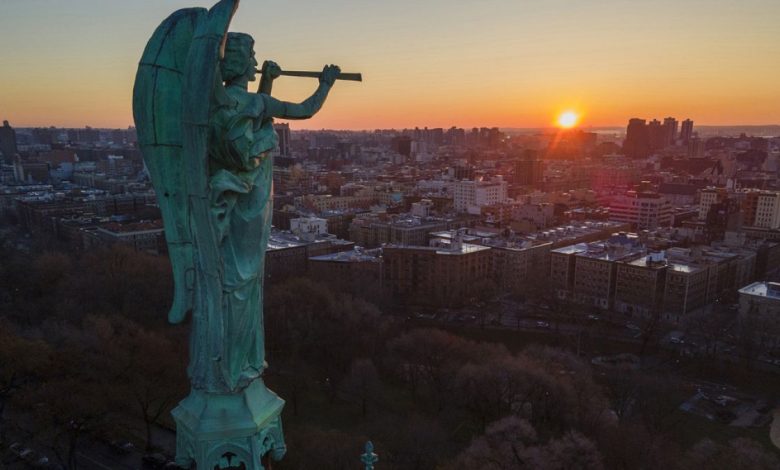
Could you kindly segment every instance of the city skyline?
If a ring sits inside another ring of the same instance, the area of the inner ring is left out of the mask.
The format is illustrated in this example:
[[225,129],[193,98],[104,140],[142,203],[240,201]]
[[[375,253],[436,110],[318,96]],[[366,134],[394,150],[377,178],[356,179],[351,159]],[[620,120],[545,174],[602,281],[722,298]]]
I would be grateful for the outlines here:
[[[771,81],[780,69],[777,61],[754,59],[769,55],[780,34],[771,22],[780,12],[780,3],[754,0],[736,5],[723,1],[657,2],[648,6],[625,1],[589,2],[573,5],[561,1],[516,3],[500,0],[475,5],[437,1],[357,5],[350,1],[340,0],[322,4],[305,0],[281,5],[246,1],[232,30],[249,32],[257,39],[257,57],[274,59],[285,69],[316,69],[329,62],[364,75],[364,83],[338,83],[332,92],[339,98],[317,118],[293,128],[376,129],[426,125],[430,127],[554,127],[559,114],[570,109],[580,114],[582,127],[622,126],[630,117],[675,116],[692,119],[699,125],[768,125],[780,123],[780,93]],[[132,123],[130,95],[137,62],[147,37],[166,14],[186,6],[209,6],[210,2],[182,0],[161,2],[141,1],[130,4],[81,0],[66,3],[41,0],[33,2],[4,2],[0,7],[0,41],[15,46],[2,54],[5,72],[0,79],[0,102],[6,119],[19,128],[49,125],[64,127],[126,127]],[[300,100],[316,85],[313,80],[285,78],[278,80],[274,94],[286,100]],[[301,9],[311,13],[303,20],[295,13]]]

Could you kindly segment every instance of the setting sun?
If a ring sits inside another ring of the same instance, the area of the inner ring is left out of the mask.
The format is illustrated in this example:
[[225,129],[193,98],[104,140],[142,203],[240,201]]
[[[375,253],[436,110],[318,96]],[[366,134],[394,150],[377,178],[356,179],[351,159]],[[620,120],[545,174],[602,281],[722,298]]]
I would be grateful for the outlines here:
[[577,124],[579,117],[575,112],[571,111],[566,111],[559,116],[557,121],[559,126],[565,128],[572,128]]

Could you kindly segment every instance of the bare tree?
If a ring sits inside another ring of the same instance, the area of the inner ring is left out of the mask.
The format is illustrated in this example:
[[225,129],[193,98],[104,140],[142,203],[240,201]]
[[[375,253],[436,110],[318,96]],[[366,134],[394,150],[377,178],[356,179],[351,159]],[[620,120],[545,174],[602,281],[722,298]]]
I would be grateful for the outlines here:
[[5,434],[4,413],[7,405],[17,392],[41,379],[48,367],[51,348],[45,343],[41,341],[34,341],[18,336],[6,322],[0,322],[0,441]]
[[355,401],[359,403],[362,417],[366,417],[369,403],[377,400],[381,391],[381,384],[378,373],[373,363],[370,359],[355,359],[352,364],[349,373],[342,383],[340,388],[343,396],[350,401]]

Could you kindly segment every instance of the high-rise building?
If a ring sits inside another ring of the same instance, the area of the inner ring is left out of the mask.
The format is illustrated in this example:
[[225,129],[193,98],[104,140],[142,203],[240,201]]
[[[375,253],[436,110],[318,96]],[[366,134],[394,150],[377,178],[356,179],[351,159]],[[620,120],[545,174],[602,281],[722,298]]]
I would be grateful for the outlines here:
[[682,122],[680,134],[680,139],[683,144],[687,145],[693,135],[693,120],[687,119]]
[[623,151],[626,156],[630,158],[646,158],[649,154],[649,141],[647,125],[645,119],[631,118],[628,123],[626,135],[623,146]]
[[671,117],[666,117],[663,122],[664,136],[664,146],[666,147],[670,146],[674,144],[677,138],[678,122],[675,118]]
[[647,124],[648,144],[651,150],[656,150],[664,148],[665,129],[663,127],[660,121],[654,119]]
[[453,126],[446,132],[445,137],[445,143],[452,145],[460,146],[465,145],[466,141],[466,134],[464,129],[455,127]]
[[4,161],[9,164],[13,163],[13,158],[17,151],[17,147],[15,130],[11,127],[7,119],[0,128],[0,161]]
[[393,150],[399,154],[409,157],[411,156],[412,146],[412,140],[410,137],[401,135],[394,138],[392,142],[392,146]]
[[426,142],[433,145],[438,146],[443,144],[444,140],[444,132],[443,128],[434,128],[430,130]]
[[279,123],[273,125],[278,137],[278,147],[279,155],[286,156],[290,156],[290,138],[291,140],[289,124],[285,123]]

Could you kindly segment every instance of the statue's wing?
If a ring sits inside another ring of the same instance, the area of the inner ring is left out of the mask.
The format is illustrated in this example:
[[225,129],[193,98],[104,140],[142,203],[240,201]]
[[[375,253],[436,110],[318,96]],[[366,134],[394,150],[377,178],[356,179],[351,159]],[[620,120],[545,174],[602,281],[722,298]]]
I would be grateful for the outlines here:
[[[215,110],[220,94],[224,94],[224,87],[219,70],[219,63],[224,51],[228,27],[239,2],[235,0],[221,0],[210,9],[206,18],[195,31],[185,66],[182,103],[183,121],[184,151],[188,159],[187,173],[188,189],[191,212],[191,227],[193,235],[198,292],[196,293],[198,309],[194,322],[196,333],[204,336],[199,340],[208,347],[203,358],[195,358],[193,371],[202,366],[210,368],[213,375],[205,380],[224,384],[232,391],[236,386],[236,381],[230,376],[228,360],[219,360],[225,356],[227,351],[225,344],[232,340],[224,336],[226,331],[223,309],[223,283],[224,273],[219,245],[212,219],[208,183],[208,152],[210,141],[209,123],[211,115]],[[201,364],[206,359],[210,364]]]
[[193,304],[194,262],[193,243],[190,225],[191,214],[188,198],[187,168],[192,160],[184,146],[182,118],[182,96],[185,68],[195,31],[206,19],[208,12],[203,7],[177,10],[159,25],[148,42],[141,58],[135,81],[133,99],[133,109],[138,137],[138,143],[156,191],[163,218],[170,259],[173,269],[174,289],[174,300],[169,315],[169,320],[174,323],[182,321]]

